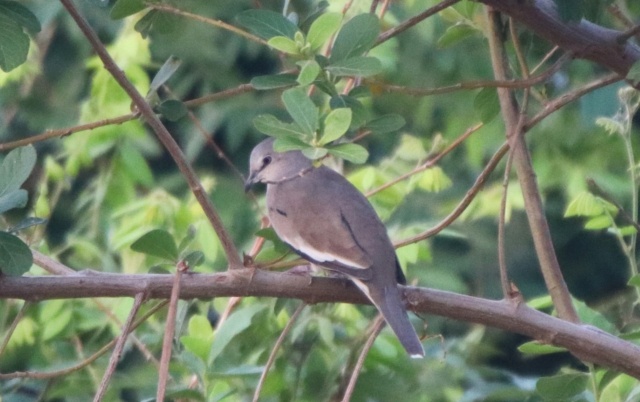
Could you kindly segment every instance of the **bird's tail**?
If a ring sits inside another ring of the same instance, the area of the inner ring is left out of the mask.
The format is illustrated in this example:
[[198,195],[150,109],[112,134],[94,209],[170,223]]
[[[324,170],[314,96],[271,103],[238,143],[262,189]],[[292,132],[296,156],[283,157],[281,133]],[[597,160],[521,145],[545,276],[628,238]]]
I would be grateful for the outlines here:
[[405,309],[398,289],[395,284],[387,286],[381,289],[374,289],[370,288],[363,282],[355,280],[356,284],[361,288],[381,313],[411,358],[420,358],[424,357],[424,349],[413,326],[409,320],[408,315]]

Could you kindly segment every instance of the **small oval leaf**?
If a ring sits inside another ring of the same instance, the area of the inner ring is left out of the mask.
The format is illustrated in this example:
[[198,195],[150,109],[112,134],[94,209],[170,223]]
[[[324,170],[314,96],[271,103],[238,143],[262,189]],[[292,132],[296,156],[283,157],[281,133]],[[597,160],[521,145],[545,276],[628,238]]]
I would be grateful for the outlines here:
[[174,238],[167,231],[160,229],[155,229],[142,236],[131,245],[132,250],[171,261],[174,262],[178,259],[178,250]]
[[30,248],[18,237],[6,232],[0,231],[0,272],[5,275],[12,276],[20,276],[29,270],[33,261],[33,257]]

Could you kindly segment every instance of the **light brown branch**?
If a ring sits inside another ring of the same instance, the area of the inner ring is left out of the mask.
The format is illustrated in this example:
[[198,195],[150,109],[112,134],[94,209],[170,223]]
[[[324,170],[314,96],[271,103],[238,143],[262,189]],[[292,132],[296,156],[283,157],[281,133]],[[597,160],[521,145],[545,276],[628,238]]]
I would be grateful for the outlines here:
[[[498,88],[498,96],[505,125],[506,136],[514,155],[514,162],[524,199],[526,214],[528,218],[531,233],[543,276],[548,290],[560,317],[569,321],[577,323],[579,319],[574,307],[566,284],[562,275],[554,249],[548,224],[546,219],[531,160],[524,138],[524,133],[519,122],[519,115],[515,100],[510,91],[504,88]],[[503,80],[507,78],[506,58],[504,52],[504,48],[498,31],[499,17],[497,12],[488,7],[489,45],[494,74],[497,80]]]
[[414,26],[429,17],[445,9],[458,2],[460,0],[444,0],[436,5],[405,21],[400,24],[399,25],[380,34],[374,46],[376,46],[397,35]]
[[370,84],[388,92],[397,92],[417,96],[427,96],[448,93],[463,90],[469,90],[481,88],[502,88],[521,89],[530,87],[548,81],[571,57],[571,53],[566,53],[559,57],[557,61],[545,71],[533,77],[527,77],[520,79],[486,80],[464,82],[448,86],[436,88],[413,88],[401,86],[384,84],[385,83],[371,82]]
[[189,267],[182,261],[177,264],[176,272],[173,276],[173,281],[165,327],[165,331],[163,339],[161,359],[160,362],[156,401],[164,401],[166,390],[167,382],[169,378],[169,365],[172,354],[172,348],[175,330],[178,303],[180,295],[181,283],[182,275]]
[[277,353],[285,339],[293,327],[294,324],[301,313],[308,304],[301,302],[293,313],[284,329],[282,331],[273,347],[256,387],[253,398],[253,402],[258,402],[260,394],[268,373],[275,360]]
[[[411,311],[438,315],[461,321],[482,324],[521,334],[548,344],[564,347],[581,357],[588,356],[588,360],[626,373],[640,379],[640,347],[594,328],[558,319],[530,308],[524,304],[507,301],[495,301],[437,290],[413,287],[401,287]],[[337,278],[314,277],[313,282],[306,276],[286,274],[246,268],[214,274],[183,274],[180,297],[184,299],[240,296],[265,297],[283,297],[303,300],[310,304],[324,302],[369,304],[368,299],[346,280]],[[150,298],[170,298],[173,278],[167,275],[90,274],[82,275],[43,277],[1,277],[0,282],[0,298],[16,298],[30,300],[89,297],[133,297],[142,291]],[[0,379],[23,377],[30,377],[24,373],[0,374]]]
[[360,353],[357,361],[353,369],[346,389],[341,402],[349,402],[355,389],[358,377],[363,368],[364,362],[376,338],[384,327],[385,323],[384,317],[380,314],[378,314],[371,327],[370,333]]
[[131,332],[131,328],[138,311],[144,300],[144,293],[140,293],[135,296],[133,305],[126,321],[122,327],[121,335],[118,338],[108,364],[99,387],[94,397],[94,402],[98,402],[101,401],[105,394],[110,380],[121,357],[124,346],[130,332]]
[[230,268],[240,268],[242,264],[238,252],[212,203],[182,151],[169,132],[156,115],[151,107],[144,98],[130,82],[116,64],[92,29],[74,6],[72,0],[60,0],[92,46],[102,61],[105,67],[129,96],[174,160],[209,220],[219,238],[225,252]]
[[454,210],[435,226],[427,230],[412,237],[395,243],[394,247],[399,248],[426,239],[438,233],[455,221],[464,211],[470,204],[487,181],[489,176],[509,149],[508,143],[504,143],[494,154],[472,186],[466,193],[464,197],[458,204]]
[[223,21],[205,17],[182,10],[169,5],[154,2],[150,2],[145,4],[152,9],[172,14],[189,18],[193,20],[205,23],[234,33],[252,41],[265,45],[267,45],[267,42],[261,38]]

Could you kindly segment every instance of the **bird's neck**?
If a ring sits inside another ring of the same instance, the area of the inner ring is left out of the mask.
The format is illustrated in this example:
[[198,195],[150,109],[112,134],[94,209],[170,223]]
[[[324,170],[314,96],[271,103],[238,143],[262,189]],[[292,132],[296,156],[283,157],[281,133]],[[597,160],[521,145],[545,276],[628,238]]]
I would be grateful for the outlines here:
[[316,168],[312,165],[286,176],[285,174],[285,176],[277,180],[273,180],[267,181],[267,184],[281,184],[298,178],[303,177],[310,172]]

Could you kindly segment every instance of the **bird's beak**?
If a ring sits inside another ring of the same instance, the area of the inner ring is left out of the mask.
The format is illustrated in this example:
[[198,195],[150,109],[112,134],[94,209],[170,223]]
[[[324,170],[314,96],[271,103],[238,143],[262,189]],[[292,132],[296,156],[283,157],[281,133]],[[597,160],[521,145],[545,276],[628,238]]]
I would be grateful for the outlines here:
[[256,183],[256,174],[255,172],[251,172],[249,176],[246,181],[245,180],[244,187],[245,193],[249,191],[252,186]]

